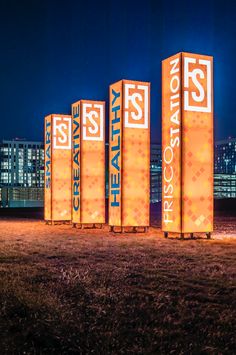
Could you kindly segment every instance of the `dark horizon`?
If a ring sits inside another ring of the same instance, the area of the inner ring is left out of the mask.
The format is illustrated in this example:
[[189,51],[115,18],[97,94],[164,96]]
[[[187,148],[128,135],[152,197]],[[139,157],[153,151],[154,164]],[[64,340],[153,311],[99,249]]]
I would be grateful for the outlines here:
[[233,69],[236,46],[235,16],[236,6],[235,1],[220,1],[208,0],[191,3],[186,0],[164,2],[151,0],[143,1],[91,1],[87,3],[73,0],[69,1],[24,0],[20,3],[15,0],[1,1],[1,44],[2,54],[0,60],[2,71],[2,79],[0,84],[2,128],[0,139],[10,139],[17,137],[33,140],[42,141],[44,116],[50,113],[70,113],[70,104],[82,98],[89,99],[106,100],[106,110],[108,114],[108,85],[124,78],[151,82],[151,143],[161,142],[161,60],[181,51],[213,55],[214,59],[214,96],[215,140],[227,139],[230,135],[236,137],[236,120],[230,119],[236,109],[233,85],[236,80],[236,73]]

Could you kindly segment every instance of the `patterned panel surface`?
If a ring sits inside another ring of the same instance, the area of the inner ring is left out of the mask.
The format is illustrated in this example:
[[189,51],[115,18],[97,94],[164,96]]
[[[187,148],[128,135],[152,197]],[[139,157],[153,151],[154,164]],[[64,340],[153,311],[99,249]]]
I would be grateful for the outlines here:
[[122,112],[123,108],[122,103],[122,80],[111,85],[109,89],[109,211],[109,225],[114,226],[122,226],[121,213],[123,201],[122,198],[122,176],[123,172],[122,161],[122,141],[123,137],[122,126]]
[[123,164],[122,187],[122,226],[149,226],[149,208],[150,202],[149,198],[150,192],[150,119],[149,115],[150,109],[150,84],[145,82],[131,81],[123,80],[123,145],[122,143],[123,154],[122,158]]
[[184,110],[182,119],[183,123],[182,169],[182,193],[183,197],[182,208],[182,229],[184,233],[191,232],[211,232],[213,229],[213,134],[213,95],[212,74],[213,58],[208,56],[199,55],[188,53],[182,53],[182,68],[183,73],[182,92],[182,97]]
[[81,223],[89,224],[90,223],[105,223],[105,103],[100,101],[95,101],[81,100],[81,158],[80,156],[81,163]]
[[181,54],[177,54],[167,59],[162,62],[162,230],[169,232],[181,232],[181,145],[182,141],[181,136]]
[[71,116],[67,115],[52,115],[52,191],[52,221],[71,221]]

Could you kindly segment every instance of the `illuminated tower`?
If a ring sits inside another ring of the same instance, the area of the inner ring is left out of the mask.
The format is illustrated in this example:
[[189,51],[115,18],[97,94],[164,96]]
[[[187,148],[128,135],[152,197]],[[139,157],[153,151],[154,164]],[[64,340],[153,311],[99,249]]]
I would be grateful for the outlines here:
[[213,58],[209,56],[186,53],[179,53],[167,59],[162,62],[162,229],[166,237],[169,232],[180,233],[182,238],[186,232],[192,234],[199,232],[205,232],[209,238],[213,228]]
[[110,86],[110,110],[109,117],[110,125],[109,148],[109,224],[112,230],[117,230],[116,226],[122,231],[126,227],[144,227],[145,230],[149,225],[150,166],[150,123],[149,119],[150,103],[150,84],[145,82],[122,80],[115,83]]
[[45,129],[44,133],[45,147],[45,176],[44,199],[44,219],[52,224],[57,221],[71,221],[71,116],[67,115],[53,114],[45,117]]
[[74,226],[84,227],[86,225],[92,225],[94,228],[98,223],[101,227],[105,222],[105,102],[101,101],[80,100],[72,105],[72,222]]

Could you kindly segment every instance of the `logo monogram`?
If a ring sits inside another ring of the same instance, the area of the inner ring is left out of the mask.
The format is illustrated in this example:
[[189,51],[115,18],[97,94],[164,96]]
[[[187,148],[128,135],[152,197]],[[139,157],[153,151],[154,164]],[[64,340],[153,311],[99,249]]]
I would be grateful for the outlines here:
[[103,120],[104,114],[104,108],[102,104],[88,103],[84,103],[82,104],[83,112],[82,116],[83,118],[83,140],[103,141],[104,131],[103,125],[104,119]]
[[124,83],[125,99],[124,107],[125,111],[124,115],[125,121],[125,127],[136,128],[148,128],[148,122],[149,100],[149,89],[147,85],[125,84]]
[[54,115],[53,134],[53,148],[56,149],[71,149],[71,118],[69,117],[57,116],[56,118]]
[[211,112],[211,64],[210,60],[200,59],[185,57],[184,60],[184,110],[188,111],[203,112]]

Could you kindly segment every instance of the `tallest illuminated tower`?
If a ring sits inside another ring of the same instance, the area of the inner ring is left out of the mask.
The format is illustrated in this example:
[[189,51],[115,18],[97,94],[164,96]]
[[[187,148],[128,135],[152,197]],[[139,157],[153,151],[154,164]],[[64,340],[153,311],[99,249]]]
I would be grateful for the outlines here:
[[179,233],[183,237],[185,233],[192,233],[205,232],[209,238],[213,228],[213,58],[209,56],[186,53],[178,53],[162,62],[162,229],[167,237],[168,232]]

